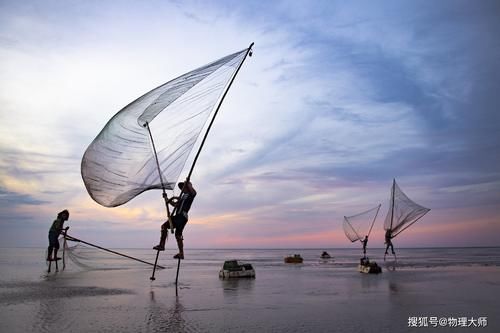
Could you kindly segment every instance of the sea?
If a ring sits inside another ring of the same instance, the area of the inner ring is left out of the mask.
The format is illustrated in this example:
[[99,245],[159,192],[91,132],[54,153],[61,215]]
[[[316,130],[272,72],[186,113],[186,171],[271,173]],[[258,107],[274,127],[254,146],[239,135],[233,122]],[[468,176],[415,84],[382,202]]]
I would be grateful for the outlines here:
[[[0,332],[428,332],[500,332],[500,248],[413,248],[397,249],[397,258],[388,255],[384,262],[383,249],[369,249],[369,259],[382,267],[382,274],[363,274],[358,271],[360,249],[186,249],[185,259],[179,262],[173,258],[174,249],[161,252],[158,262],[165,269],[157,269],[152,281],[153,267],[149,265],[89,247],[77,246],[66,253],[65,262],[59,261],[57,272],[52,262],[50,274],[45,259],[45,248],[0,248]],[[219,273],[224,261],[233,259],[252,264],[256,273],[255,278],[221,279]],[[157,252],[149,249],[112,249],[153,264]],[[302,264],[286,264],[283,257],[299,253],[304,260]],[[331,259],[320,259],[323,250],[331,255]]]

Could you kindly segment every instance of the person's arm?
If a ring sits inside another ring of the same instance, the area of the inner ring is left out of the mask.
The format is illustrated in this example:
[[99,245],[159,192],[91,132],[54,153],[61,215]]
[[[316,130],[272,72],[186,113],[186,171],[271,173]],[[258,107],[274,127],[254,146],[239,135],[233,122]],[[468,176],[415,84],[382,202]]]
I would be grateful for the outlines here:
[[177,206],[179,197],[172,197],[169,199],[167,194],[165,193],[163,193],[162,197],[166,200],[167,204],[169,204],[174,207],[176,207]]
[[176,208],[179,202],[179,197],[173,197],[168,200],[168,204],[169,204],[175,208],[175,206]]
[[61,235],[63,231],[64,221],[64,220],[63,220],[60,225],[58,225],[56,230],[59,236],[60,233]]
[[191,182],[190,181],[186,181],[185,184],[186,188],[188,191],[188,192],[194,196],[198,193],[196,191],[193,187]]

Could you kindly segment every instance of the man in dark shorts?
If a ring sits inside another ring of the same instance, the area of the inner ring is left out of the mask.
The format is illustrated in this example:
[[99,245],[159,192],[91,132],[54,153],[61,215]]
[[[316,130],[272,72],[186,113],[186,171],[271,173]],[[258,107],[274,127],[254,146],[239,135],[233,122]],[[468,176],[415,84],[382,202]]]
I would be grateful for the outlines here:
[[[68,210],[64,210],[57,214],[57,217],[52,224],[48,234],[49,242],[48,252],[47,257],[47,261],[57,260],[57,254],[59,247],[59,243],[58,238],[62,231],[64,222],[69,219],[69,214]],[[55,254],[52,256],[52,252]]]
[[[175,259],[184,259],[183,244],[183,230],[188,221],[188,212],[197,193],[190,181],[180,182],[178,185],[181,190],[179,197],[174,197],[168,200],[168,203],[175,207],[175,213],[172,217],[172,223],[175,230],[175,235],[177,242],[179,253],[174,256]],[[168,230],[170,227],[168,220],[161,225],[161,233],[160,244],[152,248],[159,251],[165,251],[165,243],[167,236]]]
[[366,249],[368,240],[368,236],[366,235],[364,239],[362,240],[363,248],[363,252],[365,259],[366,257]]
[[391,240],[392,238],[391,231],[390,229],[386,231],[385,236],[385,242],[386,246],[384,258],[385,261],[385,257],[388,253],[388,250],[390,246],[393,255],[395,255],[394,248]]

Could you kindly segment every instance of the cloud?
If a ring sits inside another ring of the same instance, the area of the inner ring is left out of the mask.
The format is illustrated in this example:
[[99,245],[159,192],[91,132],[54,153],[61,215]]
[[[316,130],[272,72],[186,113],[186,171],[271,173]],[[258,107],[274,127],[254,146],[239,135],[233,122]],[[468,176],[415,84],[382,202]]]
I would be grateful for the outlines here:
[[31,196],[27,195],[19,194],[7,191],[1,188],[0,189],[0,196],[2,204],[2,206],[10,205],[14,204],[19,205],[40,205],[48,203],[47,201],[44,201],[36,199]]
[[[473,220],[474,213],[485,210],[483,220],[494,221],[498,215],[492,209],[500,196],[500,166],[497,96],[500,84],[498,3],[486,1],[472,5],[466,1],[443,1],[432,6],[420,3],[372,3],[319,1],[312,4],[304,1],[217,3],[151,1],[112,3],[43,3],[32,1],[2,3],[0,13],[0,121],[1,139],[0,184],[9,204],[4,206],[2,222],[37,215],[41,235],[62,206],[73,212],[74,231],[85,232],[86,237],[111,235],[141,232],[136,246],[147,245],[166,216],[159,192],[145,193],[124,206],[109,210],[99,206],[89,199],[80,177],[80,160],[86,148],[108,120],[125,105],[156,86],[222,56],[244,48],[254,41],[254,57],[247,59],[223,105],[192,177],[199,192],[192,210],[190,225],[192,244],[266,246],[277,244],[281,246],[329,244],[345,246],[340,225],[343,216],[357,213],[380,203],[387,204],[391,179],[396,177],[411,198],[434,209],[425,218],[425,224],[442,224],[443,211],[459,221],[465,206]],[[487,238],[488,223],[475,236],[478,243]],[[418,245],[423,236],[416,236],[411,242]]]

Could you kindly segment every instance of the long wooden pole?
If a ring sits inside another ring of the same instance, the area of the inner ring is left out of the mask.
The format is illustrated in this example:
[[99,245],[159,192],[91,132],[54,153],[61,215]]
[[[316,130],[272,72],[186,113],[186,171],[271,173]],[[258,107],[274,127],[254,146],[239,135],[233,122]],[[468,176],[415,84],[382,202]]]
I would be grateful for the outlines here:
[[[159,175],[163,193],[162,197],[164,198],[167,215],[168,222],[172,233],[174,232],[173,223],[171,217],[170,210],[168,204],[168,197],[166,191],[160,166],[155,145],[148,121],[144,125],[147,129],[151,142],[155,158],[157,169]],[[160,252],[160,250],[157,250],[155,261],[153,268],[152,276],[150,278],[151,282],[155,280],[155,273]],[[168,238],[168,231],[165,231],[167,236]]]
[[194,159],[190,170],[186,179],[189,181],[194,168],[199,156],[207,137],[210,130],[224,99],[226,96],[235,78],[251,50],[254,44],[253,41],[248,48],[247,50],[244,58],[233,75],[230,82],[223,95],[209,124],[196,155]]
[[70,227],[65,227],[63,233],[63,237],[64,241],[63,242],[63,253],[62,257],[63,265],[63,270],[64,270],[66,266],[65,263],[65,253],[67,245],[67,241],[66,234],[67,236],[67,231],[69,228]]
[[368,232],[367,236],[369,236],[371,232],[375,221],[378,215],[378,213],[381,207],[381,204],[379,204],[378,207],[376,214],[373,220],[370,228]]
[[[137,258],[130,256],[99,246],[79,239],[68,235],[66,234],[65,236],[68,240],[82,243],[99,249],[105,251],[121,256],[149,265],[153,266],[153,264]],[[158,265],[156,265],[160,268],[164,269],[165,267]]]
[[[218,105],[210,122],[205,133],[199,148],[196,154],[187,177],[186,176],[186,181],[190,181],[191,176],[199,156],[206,140],[209,132],[212,126],[221,106],[223,101],[227,94],[235,78],[247,57],[250,53],[254,43],[252,42],[248,48],[245,55],[243,59],[236,70],[220,100]],[[148,130],[155,154],[157,166],[159,171],[163,189],[164,187],[161,173],[152,135],[147,122],[144,125]],[[180,258],[178,261],[175,285],[176,283],[176,290],[177,292],[178,278],[180,267]],[[169,216],[169,221],[171,228],[172,233],[173,231],[173,227],[170,219],[170,215],[167,200],[166,202],[167,209],[167,213]],[[153,274],[150,280],[154,280],[154,269]],[[158,260],[159,250],[155,259]]]
[[[186,181],[190,181],[191,176],[199,156],[207,138],[210,130],[218,113],[223,101],[225,98],[234,80],[242,66],[247,57],[250,53],[255,42],[252,42],[248,48],[243,59],[236,70],[220,100],[212,118],[208,126],[201,143],[199,148],[196,154],[194,159],[187,177],[186,176]],[[180,259],[178,259],[178,263],[177,268],[175,284],[176,286],[176,294],[177,292],[178,278],[180,267]]]
[[390,225],[391,235],[392,233],[393,221],[394,207],[395,197],[394,199],[395,191],[395,179],[393,179],[392,194],[392,202],[391,219],[391,227]]
[[168,199],[163,178],[160,167],[156,149],[152,134],[148,122],[143,126],[147,128],[151,142],[154,154],[158,172],[160,179],[161,184],[163,193],[163,197],[165,201],[166,210],[167,212],[167,216],[171,231],[173,234],[173,224],[171,218],[171,216],[168,204]]

